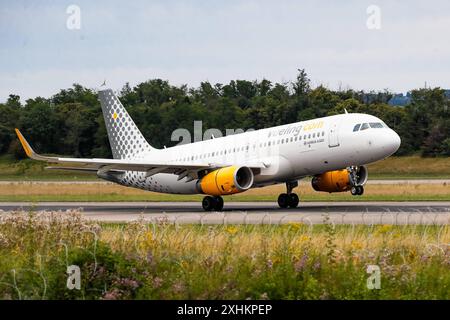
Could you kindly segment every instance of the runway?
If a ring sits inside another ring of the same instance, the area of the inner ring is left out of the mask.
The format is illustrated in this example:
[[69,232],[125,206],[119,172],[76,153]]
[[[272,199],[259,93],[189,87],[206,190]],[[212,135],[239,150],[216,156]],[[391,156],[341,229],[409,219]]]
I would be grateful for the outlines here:
[[276,203],[268,202],[226,202],[223,212],[204,212],[200,203],[194,202],[42,202],[38,203],[18,202],[0,202],[0,215],[8,212],[21,210],[46,211],[80,210],[87,219],[105,222],[128,222],[139,219],[144,219],[150,222],[192,223],[211,224],[259,224],[263,223],[276,224],[294,222],[313,224],[323,223],[326,216],[329,216],[331,222],[337,224],[450,224],[450,202],[427,202],[311,202],[301,203],[297,209],[279,209]]

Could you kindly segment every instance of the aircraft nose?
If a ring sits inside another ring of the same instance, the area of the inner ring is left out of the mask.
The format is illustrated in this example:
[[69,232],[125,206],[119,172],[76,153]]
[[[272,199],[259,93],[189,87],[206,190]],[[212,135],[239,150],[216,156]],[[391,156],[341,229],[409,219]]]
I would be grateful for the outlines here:
[[399,148],[401,143],[401,139],[400,137],[395,131],[391,130],[386,140],[385,139],[384,149],[388,152],[386,153],[392,154],[396,152]]

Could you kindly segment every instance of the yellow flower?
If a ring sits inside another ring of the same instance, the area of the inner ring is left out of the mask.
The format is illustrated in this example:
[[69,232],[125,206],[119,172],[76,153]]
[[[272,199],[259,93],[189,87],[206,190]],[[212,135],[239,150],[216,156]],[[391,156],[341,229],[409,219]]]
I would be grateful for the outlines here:
[[307,235],[302,235],[299,239],[300,242],[305,242],[310,240],[310,237]]
[[144,243],[146,247],[150,247],[154,245],[155,240],[153,235],[151,231],[149,231],[145,234]]
[[380,225],[382,226],[378,226],[375,232],[378,234],[383,234],[387,233],[393,229],[393,226],[391,225]]
[[409,255],[409,259],[413,260],[417,255],[417,253],[415,249],[414,248],[410,250]]
[[355,250],[361,250],[363,248],[363,244],[359,241],[354,240],[354,241],[351,242],[351,248]]
[[393,238],[397,238],[396,239],[401,237],[401,236],[400,232],[396,232],[393,234]]
[[278,257],[274,257],[272,260],[273,264],[277,264],[281,262],[281,259]]
[[238,232],[238,228],[235,226],[229,226],[226,228],[226,232],[230,234],[231,235],[233,235],[237,233]]
[[303,223],[294,222],[290,222],[287,224],[289,228],[295,231],[299,230],[302,227]]

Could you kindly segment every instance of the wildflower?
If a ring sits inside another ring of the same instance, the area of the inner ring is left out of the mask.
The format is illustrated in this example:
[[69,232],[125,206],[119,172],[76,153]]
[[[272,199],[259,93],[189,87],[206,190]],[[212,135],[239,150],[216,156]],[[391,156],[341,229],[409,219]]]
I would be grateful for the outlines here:
[[303,223],[293,222],[289,222],[288,225],[291,230],[296,231],[297,231],[302,227]]
[[105,300],[117,300],[121,298],[122,294],[120,290],[116,288],[115,288],[110,291],[108,291],[103,295],[102,299]]
[[306,242],[310,240],[311,238],[307,235],[302,235],[299,239],[300,242]]
[[413,260],[417,255],[417,253],[415,249],[414,248],[410,250],[409,255],[408,254],[409,259]]
[[273,267],[273,261],[270,259],[268,259],[266,263],[267,268],[272,269]]
[[301,272],[305,267],[308,259],[308,255],[306,254],[304,255],[303,255],[301,259],[297,261],[294,265],[294,268],[296,272]]
[[378,226],[375,232],[375,233],[379,234],[383,234],[387,233],[393,229],[393,227],[394,226],[390,225],[385,224],[385,225]]
[[159,277],[155,277],[154,279],[153,277],[152,284],[153,288],[159,288],[161,287],[163,283],[163,279]]
[[230,234],[231,235],[233,235],[237,233],[238,232],[238,228],[235,226],[229,226],[226,228],[226,232]]
[[313,268],[314,269],[312,270],[317,271],[321,268],[321,264],[319,260],[318,260],[314,263]]
[[139,284],[136,280],[128,278],[123,278],[119,280],[119,283],[123,286],[127,287],[134,290],[135,288],[136,290],[139,286]]
[[153,260],[153,255],[151,251],[150,250],[147,254],[146,259],[147,263],[152,264]]
[[174,293],[178,294],[183,292],[185,288],[184,284],[180,282],[179,282],[172,284],[172,288],[174,292]]
[[351,242],[351,248],[354,250],[361,250],[363,248],[363,244],[359,241],[354,240],[354,241]]
[[9,241],[8,240],[6,236],[4,236],[1,232],[0,235],[0,247],[4,247],[8,246]]
[[154,237],[152,232],[151,231],[147,231],[149,232],[146,232],[145,237],[146,243],[150,245],[153,244],[154,240]]

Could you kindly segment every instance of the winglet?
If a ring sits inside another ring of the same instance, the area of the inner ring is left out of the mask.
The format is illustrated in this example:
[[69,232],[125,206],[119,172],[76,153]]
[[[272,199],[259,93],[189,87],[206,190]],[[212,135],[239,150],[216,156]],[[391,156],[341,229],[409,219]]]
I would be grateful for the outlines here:
[[19,129],[15,128],[15,131],[21,143],[24,150],[28,157],[33,158],[33,157],[35,153],[29,144],[26,140],[21,133]]
[[32,149],[30,145],[21,133],[19,129],[15,128],[15,131],[27,156],[35,160],[46,161],[48,161],[52,162],[52,160],[56,160],[56,158],[52,157],[50,157],[42,156],[38,154]]

